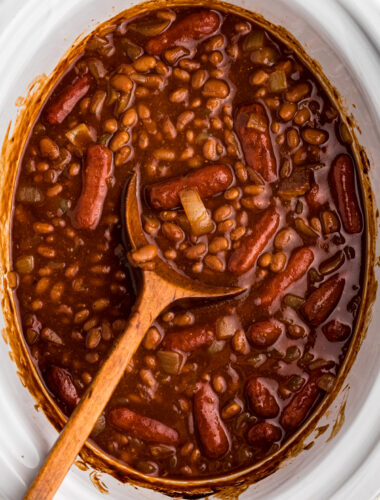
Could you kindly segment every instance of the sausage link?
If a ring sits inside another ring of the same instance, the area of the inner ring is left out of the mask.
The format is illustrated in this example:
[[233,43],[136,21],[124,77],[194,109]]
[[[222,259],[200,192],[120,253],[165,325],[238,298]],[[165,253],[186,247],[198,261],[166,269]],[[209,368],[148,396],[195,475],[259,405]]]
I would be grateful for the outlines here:
[[152,185],[147,188],[148,199],[152,207],[157,210],[167,210],[177,208],[180,204],[179,192],[183,190],[196,187],[201,198],[207,198],[218,194],[226,190],[231,184],[233,180],[233,176],[230,168],[225,165],[211,165],[199,169],[185,176],[172,178]]
[[85,162],[82,191],[72,215],[72,221],[74,226],[78,228],[91,229],[95,229],[100,220],[107,191],[107,178],[111,175],[112,155],[110,151],[107,147],[96,144],[91,144],[87,150]]
[[[270,136],[268,119],[264,107],[258,103],[254,103],[240,108],[237,114],[235,124],[236,131],[242,147],[247,164],[255,170],[268,182],[274,182],[277,178],[277,167]],[[250,125],[250,118],[252,115],[259,124],[255,127]],[[258,129],[257,127],[263,127]]]
[[246,387],[247,396],[254,412],[259,416],[265,418],[274,418],[279,412],[279,407],[275,398],[260,380],[259,378],[255,377],[251,377],[248,381]]
[[210,10],[203,9],[195,13],[191,14],[184,18],[174,23],[164,32],[150,39],[146,44],[146,50],[148,54],[160,56],[163,51],[171,47],[184,43],[199,40],[215,32],[219,27],[220,23],[220,19],[217,13]]
[[48,386],[53,393],[63,402],[65,403],[70,410],[72,410],[76,407],[80,400],[77,390],[73,382],[71,375],[68,370],[60,367],[55,366],[51,366],[48,370],[46,374],[46,378]]
[[273,344],[278,338],[282,332],[282,328],[276,323],[269,320],[254,323],[250,326],[248,330],[247,335],[248,340],[252,343],[257,347],[261,348],[267,347]]
[[325,324],[322,328],[322,330],[327,339],[332,342],[339,342],[345,340],[350,336],[351,330],[350,326],[342,323],[337,320],[332,320]]
[[278,227],[280,219],[279,215],[274,207],[270,207],[264,212],[255,224],[251,233],[242,238],[240,246],[231,253],[228,264],[228,270],[236,275],[240,275],[251,269],[254,265],[259,255],[265,248],[276,231]]
[[183,352],[191,352],[203,346],[209,346],[213,341],[215,336],[213,331],[206,326],[199,326],[195,327],[190,327],[177,332],[167,333],[162,343],[163,348],[170,350],[179,350]]
[[303,306],[301,311],[306,320],[313,326],[316,326],[322,323],[331,313],[335,308],[339,301],[345,285],[345,279],[336,274],[326,281],[308,297]]
[[84,97],[90,88],[91,76],[86,74],[75,81],[66,87],[61,94],[57,97],[53,103],[48,105],[45,111],[45,117],[49,124],[53,125],[62,123],[64,119],[68,116],[82,97]]
[[208,383],[202,383],[194,396],[193,407],[195,421],[205,455],[209,458],[215,459],[221,457],[229,450],[230,444],[227,432],[222,422],[219,412],[219,402],[218,398]]
[[285,269],[268,280],[259,291],[255,301],[256,305],[266,308],[271,306],[273,302],[281,297],[287,288],[303,277],[308,270],[314,259],[314,254],[311,248],[307,247],[302,247],[295,250],[292,254]]
[[132,434],[137,437],[143,439],[144,441],[171,445],[177,445],[179,441],[179,435],[177,431],[159,421],[138,414],[124,407],[120,407],[111,410],[108,414],[108,419],[112,424],[120,429]]
[[255,447],[262,448],[268,447],[277,441],[281,440],[282,433],[279,427],[267,422],[261,422],[254,425],[248,430],[247,439],[250,444]]
[[304,420],[319,396],[320,390],[317,385],[318,377],[312,375],[304,386],[293,398],[285,408],[281,416],[280,421],[281,424],[285,430],[290,431],[296,429],[303,420]]
[[354,167],[351,159],[348,155],[342,154],[335,159],[329,174],[329,180],[330,188],[336,204],[346,232],[352,234],[361,232],[362,228],[362,217],[356,193],[355,182],[355,176]]

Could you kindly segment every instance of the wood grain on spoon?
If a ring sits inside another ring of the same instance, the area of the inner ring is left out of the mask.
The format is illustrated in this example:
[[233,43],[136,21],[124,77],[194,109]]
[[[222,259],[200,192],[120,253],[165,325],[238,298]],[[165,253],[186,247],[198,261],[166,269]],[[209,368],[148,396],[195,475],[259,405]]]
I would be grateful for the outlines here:
[[[235,294],[243,290],[218,287],[213,287],[194,282],[176,273],[158,258],[158,262],[155,271],[143,271],[143,285],[125,330],[115,344],[109,356],[102,365],[92,383],[87,389],[80,402],[72,414],[23,500],[49,500],[54,497],[56,492],[86,440],[116,387],[132,357],[142,341],[147,330],[163,309],[176,300],[193,297],[216,297]],[[136,175],[131,181],[127,191],[125,215],[126,215],[126,226],[131,244],[134,249],[147,243],[141,227],[136,193],[138,188]]]

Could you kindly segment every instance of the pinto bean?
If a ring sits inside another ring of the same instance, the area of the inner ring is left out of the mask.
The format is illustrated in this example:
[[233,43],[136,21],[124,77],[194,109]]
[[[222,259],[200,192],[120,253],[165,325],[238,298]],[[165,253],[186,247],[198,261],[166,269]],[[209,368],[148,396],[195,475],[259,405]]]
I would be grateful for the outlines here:
[[362,218],[355,187],[355,176],[354,167],[351,159],[347,154],[342,154],[335,159],[332,165],[329,175],[329,180],[330,188],[336,204],[345,229],[347,233],[352,234],[361,232],[362,228]]
[[254,225],[252,232],[241,239],[241,245],[231,253],[228,263],[228,270],[236,275],[240,275],[251,269],[254,265],[259,255],[265,248],[276,231],[278,227],[280,219],[279,215],[275,208],[271,207],[266,210],[260,218]]
[[261,306],[266,308],[271,306],[273,302],[274,302],[282,296],[286,289],[305,275],[314,259],[314,254],[311,248],[307,247],[302,247],[295,250],[292,254],[285,269],[277,274],[266,282],[258,293],[258,295],[255,300],[256,305]]
[[270,392],[269,390],[259,378],[255,377],[251,377],[248,381],[246,385],[246,390],[248,399],[255,413],[259,416],[266,418],[274,418],[279,412],[279,407],[275,398]]
[[247,439],[250,444],[255,447],[262,448],[268,447],[277,441],[281,439],[282,434],[280,428],[268,422],[262,422],[253,425],[249,430],[247,435]]
[[159,56],[165,50],[174,46],[179,45],[196,40],[200,40],[211,34],[217,30],[220,24],[220,18],[214,11],[203,9],[195,13],[189,15],[172,24],[166,31],[152,38],[147,42],[145,47],[148,54]]
[[76,407],[79,402],[80,398],[77,392],[77,390],[73,382],[71,375],[68,370],[52,365],[48,370],[46,374],[46,378],[49,388],[62,402],[66,404],[69,409],[72,410]]
[[331,313],[337,305],[342,295],[345,284],[345,279],[336,274],[322,284],[308,297],[301,310],[302,314],[305,318],[312,326],[316,326],[322,323]]
[[194,396],[193,407],[195,423],[198,431],[204,452],[207,457],[215,459],[224,455],[229,449],[230,445],[227,431],[222,422],[219,411],[219,399],[208,383],[200,383],[197,391]]
[[78,228],[91,229],[95,229],[99,222],[102,214],[103,206],[107,192],[107,179],[111,173],[112,155],[110,151],[107,147],[96,144],[92,144],[88,147],[86,155],[82,191],[72,215],[73,225]]
[[331,342],[339,342],[347,339],[351,332],[351,329],[349,325],[344,324],[337,320],[330,320],[327,324],[323,325],[322,330],[327,339]]
[[319,396],[320,390],[317,384],[318,380],[318,376],[311,376],[308,381],[300,391],[295,394],[295,395],[288,405],[284,409],[280,419],[281,424],[285,430],[290,431],[296,429],[300,424],[304,420]]
[[108,420],[116,427],[148,442],[161,443],[161,444],[174,445],[178,444],[179,440],[179,435],[177,431],[159,421],[141,415],[132,411],[125,407],[120,407],[111,410],[108,414]]
[[81,99],[86,95],[90,87],[91,76],[87,74],[79,78],[74,82],[67,86],[59,96],[54,99],[52,103],[48,105],[45,111],[45,117],[49,124],[53,125],[62,123],[65,118],[69,115],[79,101]]
[[214,333],[208,326],[193,326],[191,327],[180,330],[181,331],[166,334],[166,335],[162,343],[163,348],[167,350],[178,350],[184,352],[191,352],[201,347],[211,345],[215,337]]
[[200,195],[203,198],[211,197],[222,192],[228,188],[232,182],[233,178],[232,173],[229,167],[225,165],[211,165],[196,170],[185,176],[172,178],[152,185],[147,187],[148,198],[153,208],[157,210],[169,210],[175,208],[180,205],[180,201],[179,194],[181,190],[192,188],[197,188]]
[[257,347],[267,347],[273,344],[278,338],[282,332],[282,329],[279,322],[275,322],[267,320],[253,323],[249,328],[247,334],[248,339]]
[[269,131],[268,120],[265,110],[262,105],[255,103],[240,108],[237,114],[235,122],[235,128],[241,144],[247,164],[259,173],[266,181],[271,182],[275,181],[277,177],[277,168]]

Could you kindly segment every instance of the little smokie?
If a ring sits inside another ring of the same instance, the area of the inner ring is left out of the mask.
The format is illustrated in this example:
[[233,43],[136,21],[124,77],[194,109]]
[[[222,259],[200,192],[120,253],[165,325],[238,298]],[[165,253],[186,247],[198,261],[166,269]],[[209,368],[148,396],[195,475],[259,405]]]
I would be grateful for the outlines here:
[[[222,285],[230,284],[247,287],[246,293],[232,299],[167,308],[152,325],[90,436],[102,450],[144,474],[177,478],[191,478],[220,475],[246,467],[277,451],[314,411],[325,394],[332,390],[348,349],[360,305],[364,265],[365,221],[357,173],[347,128],[318,81],[293,52],[263,28],[235,14],[204,8],[178,7],[146,13],[113,24],[108,30],[96,32],[89,38],[85,49],[54,89],[32,129],[21,164],[13,211],[13,267],[18,276],[16,295],[22,328],[33,360],[49,391],[67,416],[73,411],[117,338],[123,333],[135,296],[132,268],[153,269],[160,258],[189,278]],[[141,223],[149,244],[129,254],[123,246],[121,210],[123,190],[133,171],[139,175]]]

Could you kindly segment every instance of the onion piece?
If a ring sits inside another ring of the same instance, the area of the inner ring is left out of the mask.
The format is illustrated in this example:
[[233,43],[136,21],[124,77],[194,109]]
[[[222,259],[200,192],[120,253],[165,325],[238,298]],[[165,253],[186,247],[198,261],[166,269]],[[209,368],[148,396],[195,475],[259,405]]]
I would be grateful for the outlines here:
[[90,143],[95,142],[96,138],[94,132],[88,128],[86,124],[81,123],[69,131],[65,134],[68,140],[76,147],[81,151],[85,150]]
[[243,42],[243,51],[250,51],[258,49],[263,47],[265,39],[265,36],[263,31],[255,30],[248,34],[245,38]]
[[266,132],[268,127],[267,124],[266,117],[259,115],[260,114],[251,113],[249,116],[246,127],[248,128],[252,128],[262,133]]
[[227,316],[219,317],[216,322],[216,336],[218,340],[224,340],[232,337],[235,333],[240,327],[240,325],[236,317],[236,316],[231,315]]
[[193,234],[197,236],[209,233],[213,230],[214,224],[197,190],[193,189],[187,189],[180,192],[179,196],[186,215],[189,221]]
[[286,75],[284,71],[276,71],[270,74],[268,82],[270,90],[275,93],[282,92],[286,90],[287,90],[288,85],[287,84],[287,80]]

